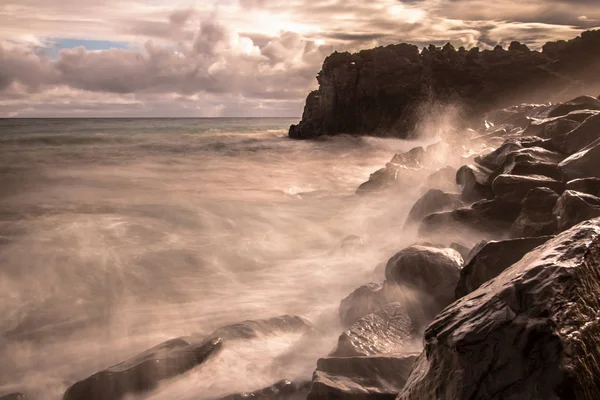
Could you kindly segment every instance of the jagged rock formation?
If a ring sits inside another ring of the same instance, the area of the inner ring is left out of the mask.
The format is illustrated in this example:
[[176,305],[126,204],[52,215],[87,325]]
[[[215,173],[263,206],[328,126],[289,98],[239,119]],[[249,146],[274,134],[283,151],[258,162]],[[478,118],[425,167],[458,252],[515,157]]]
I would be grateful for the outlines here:
[[[538,102],[559,99],[574,91],[582,92],[593,83],[600,84],[600,31],[586,31],[573,40],[546,43],[541,52],[531,51],[515,41],[507,50],[499,49],[481,51],[477,48],[456,50],[449,44],[440,49],[430,45],[420,53],[418,47],[404,43],[362,51],[354,54],[336,52],[327,57],[317,77],[319,89],[308,94],[301,122],[290,127],[289,137],[299,139],[315,138],[322,135],[353,134],[393,135],[400,137],[408,137],[420,118],[425,104],[438,103],[452,103],[460,106],[466,116],[477,117],[493,109],[520,102]],[[589,101],[585,106],[565,104],[559,109],[551,110],[539,117],[552,117],[580,109],[599,110],[600,105]]]
[[600,392],[600,284],[600,218],[583,222],[533,250],[498,276],[445,309],[425,331],[425,350],[416,362],[408,381],[398,400],[451,399],[568,399],[587,400],[598,399]]

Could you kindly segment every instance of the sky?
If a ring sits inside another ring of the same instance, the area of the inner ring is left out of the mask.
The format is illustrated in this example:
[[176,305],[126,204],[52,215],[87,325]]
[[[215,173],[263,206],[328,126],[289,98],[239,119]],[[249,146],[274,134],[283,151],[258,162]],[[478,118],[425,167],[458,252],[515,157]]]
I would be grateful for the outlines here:
[[352,51],[406,41],[422,47],[431,44],[442,45],[449,41],[456,46],[490,48],[518,40],[534,49],[551,40],[572,38],[584,30],[600,27],[600,0],[279,0],[137,0],[0,0],[0,117],[300,117],[307,94],[317,87],[316,76],[326,56],[334,51]]

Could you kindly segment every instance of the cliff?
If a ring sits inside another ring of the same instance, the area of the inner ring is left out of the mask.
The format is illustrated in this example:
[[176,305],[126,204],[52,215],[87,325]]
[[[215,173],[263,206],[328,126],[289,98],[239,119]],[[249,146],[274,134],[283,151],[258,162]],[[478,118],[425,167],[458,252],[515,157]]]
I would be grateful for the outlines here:
[[568,41],[548,42],[540,52],[530,50],[524,45],[514,41],[506,51],[499,46],[492,50],[481,51],[477,48],[466,50],[462,47],[456,50],[450,43],[441,48],[431,45],[420,52],[417,46],[405,43],[361,51],[354,54],[336,52],[327,57],[317,77],[319,89],[308,94],[301,122],[290,127],[289,136],[296,139],[306,139],[326,135],[347,134],[386,135],[400,137],[409,137],[427,104],[452,104],[458,106],[464,117],[478,118],[493,108],[500,108],[516,102],[536,102],[560,99],[574,92],[590,91],[590,83],[600,87],[600,30],[584,32],[578,37]]

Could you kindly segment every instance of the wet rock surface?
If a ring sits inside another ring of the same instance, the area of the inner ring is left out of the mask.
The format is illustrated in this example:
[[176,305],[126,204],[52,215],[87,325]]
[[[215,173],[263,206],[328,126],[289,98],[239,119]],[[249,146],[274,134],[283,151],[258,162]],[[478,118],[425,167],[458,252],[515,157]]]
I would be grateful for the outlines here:
[[435,399],[443,392],[446,399],[483,399],[516,398],[548,399],[552,398],[589,399],[597,398],[600,381],[600,346],[600,325],[598,321],[600,305],[600,218],[584,222],[557,236],[529,253],[498,276],[445,309],[425,331],[425,350],[415,364],[408,381],[398,399],[403,400]]
[[407,292],[412,292],[412,295],[406,295],[402,301],[413,321],[418,326],[427,323],[442,309],[454,300],[454,289],[458,280],[460,269],[463,263],[463,258],[457,251],[451,248],[443,248],[421,245],[414,245],[400,251],[389,260],[386,266],[385,274],[388,282],[392,282],[398,285]]
[[343,326],[349,326],[351,325],[364,316],[373,313],[382,307],[387,303],[383,285],[375,283],[369,283],[358,288],[340,302],[339,315]]
[[585,193],[596,196],[600,196],[600,178],[584,178],[582,179],[577,179],[567,182],[566,187],[567,190],[571,190],[580,192]]
[[492,186],[495,196],[499,199],[507,203],[516,204],[521,204],[530,190],[537,188],[548,188],[558,193],[562,193],[565,187],[564,183],[542,175],[526,175],[528,176],[502,174],[495,179]]
[[21,393],[10,393],[12,394],[5,395],[0,397],[0,400],[27,400],[27,396]]
[[246,392],[237,394],[233,394],[222,398],[219,400],[243,400],[247,399],[264,400],[305,400],[310,388],[310,382],[306,381],[295,382],[288,380],[282,380],[270,386],[262,389],[251,392]]
[[558,200],[553,211],[558,223],[558,229],[562,231],[571,227],[581,222],[591,218],[600,217],[600,198],[584,193],[568,190],[561,195]]
[[197,342],[184,338],[173,339],[163,343],[131,359],[95,374],[71,386],[64,395],[63,400],[104,400],[124,398],[128,394],[145,392],[155,388],[161,380],[175,377],[201,364],[216,354],[222,348],[223,339],[216,337],[203,341]]
[[438,189],[431,189],[415,203],[409,213],[406,223],[407,225],[419,223],[426,216],[436,212],[445,211],[460,207],[464,204],[461,200],[461,195],[453,193],[446,193]]
[[331,352],[330,357],[340,357],[367,356],[379,354],[396,354],[401,353],[411,346],[415,332],[415,327],[404,306],[400,302],[385,305],[377,311],[361,318],[339,337],[337,347]]
[[572,180],[580,178],[600,178],[600,139],[597,140],[580,151],[572,155],[560,163],[559,166],[568,180]]
[[524,238],[514,239],[502,241],[491,241],[480,245],[476,247],[460,272],[460,277],[457,285],[455,294],[458,299],[472,292],[488,281],[494,278],[535,248],[551,239],[553,236],[542,236],[544,237]]
[[184,337],[173,339],[158,345],[128,360],[97,373],[69,387],[63,397],[64,400],[111,400],[124,398],[126,395],[146,392],[155,388],[161,381],[178,376],[205,362],[219,353],[225,341],[231,340],[250,339],[280,332],[310,332],[314,327],[306,320],[297,316],[286,315],[269,319],[246,321],[226,326],[218,329],[206,337]]
[[510,230],[510,236],[514,238],[523,237],[535,237],[555,234],[559,226],[553,211],[559,196],[557,193],[550,189],[543,187],[530,190],[527,194],[521,205],[521,212],[513,224]]
[[396,355],[380,354],[380,355],[361,357],[329,357],[318,360],[317,365],[308,399],[312,400],[341,399],[363,400],[372,399],[394,399],[403,387],[410,373],[411,368],[416,358],[416,354],[402,355]]

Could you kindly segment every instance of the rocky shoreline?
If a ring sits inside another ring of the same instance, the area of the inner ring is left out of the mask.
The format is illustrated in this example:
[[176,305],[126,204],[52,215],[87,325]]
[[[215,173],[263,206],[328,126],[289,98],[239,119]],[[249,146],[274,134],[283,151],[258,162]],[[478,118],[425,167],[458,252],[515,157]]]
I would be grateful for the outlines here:
[[[397,252],[386,262],[384,282],[366,282],[340,302],[339,317],[345,329],[331,353],[318,360],[311,382],[286,379],[252,393],[233,394],[223,399],[387,399],[410,400],[453,399],[600,399],[600,100],[591,96],[581,96],[565,103],[516,105],[493,113],[477,129],[466,129],[426,148],[418,147],[396,156],[356,191],[365,197],[383,191],[398,190],[427,176],[425,187],[431,188],[417,201],[410,213],[404,229],[418,232],[421,241]],[[118,399],[152,390],[160,383],[208,362],[228,343],[292,332],[308,336],[319,334],[309,321],[297,316],[282,316],[264,320],[246,321],[223,327],[207,336],[175,338],[72,385],[62,397],[66,400],[101,400]],[[559,54],[599,36],[597,31],[576,41],[543,50]],[[446,166],[449,154],[461,167]],[[13,394],[0,399],[25,399],[25,395]],[[414,57],[423,57],[406,46],[402,48]],[[527,52],[516,44],[511,52]],[[300,132],[312,126],[304,121]]]

